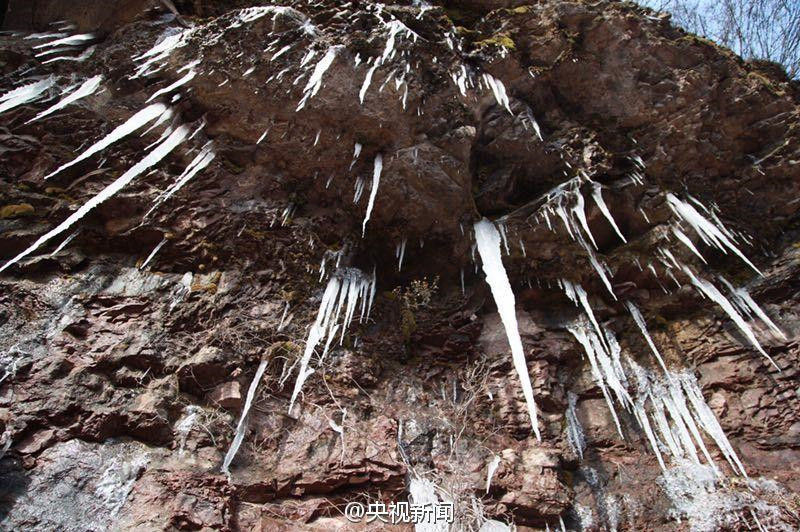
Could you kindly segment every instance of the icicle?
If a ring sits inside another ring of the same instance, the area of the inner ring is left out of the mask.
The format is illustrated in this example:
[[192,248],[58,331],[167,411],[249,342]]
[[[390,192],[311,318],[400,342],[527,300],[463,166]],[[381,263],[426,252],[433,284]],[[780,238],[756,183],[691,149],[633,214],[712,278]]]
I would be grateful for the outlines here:
[[198,173],[207,167],[214,159],[216,155],[214,151],[212,142],[208,142],[179,177],[176,182],[164,191],[154,202],[153,207],[145,214],[144,218],[147,218],[155,209],[166,201],[176,193],[190,180]]
[[306,86],[303,91],[304,95],[297,107],[296,111],[303,109],[310,98],[316,95],[320,88],[322,83],[322,77],[329,68],[335,59],[340,47],[334,46],[328,49],[325,55],[316,65],[314,70]]
[[779,371],[781,371],[777,365],[761,346],[750,327],[741,315],[737,311],[727,298],[711,283],[701,278],[698,278],[688,267],[684,266],[683,270],[697,288],[710,299],[719,305],[738,327],[743,334],[758,351]]
[[605,216],[623,242],[627,243],[626,239],[621,232],[609,210],[602,196],[602,188],[600,184],[592,181],[593,190],[592,191],[592,197],[604,216]]
[[402,242],[397,246],[396,255],[398,259],[398,272],[400,272],[402,268],[402,265],[406,248],[407,240],[405,237]]
[[[595,381],[599,386],[608,406],[620,437],[624,438],[619,420],[611,398],[608,392],[605,379],[597,358],[600,353],[595,350],[595,346],[600,346],[599,342],[591,340],[596,337],[582,320],[568,326],[568,330],[582,346],[589,359],[591,371]],[[603,348],[598,351],[602,352]]]
[[56,78],[52,76],[37,82],[22,86],[6,93],[0,97],[0,114],[22,105],[29,103],[41,97],[43,93],[53,87],[56,82]]
[[2,266],[0,273],[37,250],[41,245],[70,228],[75,223],[94,208],[118,192],[135,178],[142,173],[159,162],[177,147],[189,135],[189,127],[184,125],[180,127],[167,139],[139,162],[83,205],[58,226],[36,240],[32,245]]
[[488,494],[490,490],[491,484],[492,479],[501,461],[500,457],[497,455],[493,455],[492,459],[489,463],[487,469],[486,492]]
[[747,478],[747,474],[743,465],[734,451],[715,416],[704,399],[694,376],[688,373],[685,373],[677,378],[680,382],[687,397],[696,415],[697,420],[706,433],[713,439],[730,464],[733,470],[738,472]]
[[705,263],[707,263],[706,259],[702,255],[688,236],[684,233],[677,227],[673,226],[672,231],[678,239],[680,241],[693,253],[701,259]]
[[358,302],[361,301],[362,309],[362,315],[368,318],[375,292],[376,279],[375,273],[369,278],[358,270],[350,268],[331,276],[322,298],[316,319],[309,332],[304,352],[299,362],[300,367],[290,402],[289,407],[290,412],[305,381],[315,370],[307,368],[316,347],[323,339],[327,338],[325,352],[339,328],[339,318],[342,308],[346,306],[344,319],[341,324],[342,338],[352,319]]
[[374,71],[378,68],[379,64],[377,61],[372,67],[368,70],[361,88],[359,92],[359,101],[363,106],[364,99],[367,91],[371,83]]
[[80,230],[76,230],[70,235],[60,244],[56,248],[49,256],[53,257],[59,253],[63,249],[80,233]]
[[155,247],[146,259],[139,268],[139,270],[144,270],[147,266],[152,260],[161,248],[166,244],[167,240],[165,237],[160,243],[155,246]]
[[483,73],[483,79],[491,90],[498,104],[506,108],[510,114],[514,115],[510,108],[508,97],[503,83],[487,73]]
[[232,461],[239,449],[245,435],[247,417],[256,393],[258,385],[262,377],[267,366],[268,360],[262,359],[248,390],[244,407],[238,423],[234,439],[224,459],[221,471],[230,477],[229,467]]
[[637,307],[630,301],[625,301],[625,304],[632,316],[637,326],[640,330],[650,348],[664,371],[668,371],[664,362],[650,335],[643,316]]
[[361,143],[357,142],[356,142],[354,147],[354,151],[352,161],[350,167],[351,170],[356,161],[359,157],[363,147]]
[[196,77],[196,73],[194,69],[190,69],[188,73],[178,80],[168,86],[157,91],[144,103],[149,103],[154,100],[160,96],[167,94],[187,83]]
[[87,80],[77,89],[62,99],[56,104],[37,115],[32,119],[25,123],[28,124],[40,119],[60,110],[77,101],[94,93],[99,87],[102,81],[103,77],[99,75]]
[[366,226],[370,218],[373,208],[380,182],[380,178],[383,166],[382,154],[378,154],[375,159],[372,184],[366,212],[362,227],[362,239],[365,234]]
[[565,414],[567,425],[567,440],[574,452],[583,460],[583,452],[586,446],[584,433],[580,422],[577,416],[576,405],[577,407],[577,395],[572,392],[568,392],[568,407]]
[[522,344],[517,324],[514,295],[503,264],[500,251],[500,236],[493,223],[485,218],[474,225],[477,246],[482,262],[482,266],[499,312],[511,348],[513,363],[521,383],[533,429],[538,441],[541,441],[533,393]]
[[95,40],[98,36],[91,34],[84,34],[72,35],[64,37],[42,44],[33,47],[34,50],[39,49],[60,47],[80,45],[89,41]]
[[720,227],[710,222],[691,205],[678,199],[674,194],[668,193],[666,197],[669,205],[673,212],[688,223],[707,244],[712,244],[722,251],[727,253],[726,248],[734,253],[757,273],[763,276],[762,272],[754,266],[730,239],[728,235],[731,234],[722,226]]
[[784,340],[788,339],[782,331],[769,317],[759,305],[755,302],[747,291],[743,288],[735,288],[723,277],[719,275],[719,280],[724,284],[733,295],[740,308],[750,315],[754,314],[778,336]]
[[132,116],[123,124],[114,129],[113,131],[85,151],[78,157],[69,163],[63,165],[43,178],[47,179],[101,151],[159,117],[169,110],[164,104],[153,104],[143,109]]
[[356,204],[358,203],[363,193],[365,183],[363,178],[359,177],[356,180],[354,187],[354,194],[353,203]]

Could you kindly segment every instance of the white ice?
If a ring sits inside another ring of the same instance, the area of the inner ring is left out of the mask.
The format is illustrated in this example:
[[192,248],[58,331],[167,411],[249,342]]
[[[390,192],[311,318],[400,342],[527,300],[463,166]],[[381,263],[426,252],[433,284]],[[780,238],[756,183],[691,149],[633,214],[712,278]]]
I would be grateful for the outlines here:
[[362,227],[362,237],[364,236],[367,224],[371,216],[380,183],[380,179],[383,166],[382,154],[377,154],[374,162],[374,166],[372,184],[366,212]]
[[267,359],[262,359],[248,390],[244,407],[242,411],[232,443],[226,454],[220,471],[230,476],[229,468],[231,463],[239,449],[244,438],[247,424],[247,417],[256,393],[257,389],[268,363]]
[[208,142],[201,150],[198,154],[179,177],[176,182],[166,189],[155,201],[153,207],[145,214],[144,218],[146,218],[159,206],[166,201],[176,193],[197,174],[204,169],[215,159],[216,155],[214,151],[212,142]]
[[103,75],[98,75],[86,80],[80,87],[63,98],[57,103],[46,110],[40,113],[26,123],[30,123],[58,111],[83,98],[94,94],[101,84],[103,79]]
[[687,267],[683,265],[683,270],[695,286],[706,296],[711,300],[718,304],[736,325],[743,334],[756,349],[760,353],[769,360],[774,367],[780,371],[780,369],[762,347],[756,337],[749,325],[725,296],[711,283],[697,276]]
[[0,114],[22,105],[29,103],[38,99],[48,90],[54,86],[56,82],[56,78],[52,76],[39,81],[19,87],[0,96]]
[[341,46],[333,46],[328,49],[325,55],[316,65],[312,74],[306,86],[303,91],[304,95],[297,107],[296,111],[303,109],[309,99],[317,94],[322,84],[322,77],[329,68],[335,59]]
[[483,78],[491,90],[498,104],[506,108],[511,115],[513,113],[510,108],[509,99],[505,87],[501,81],[487,73],[483,73]]
[[162,143],[135,165],[106,187],[99,193],[84,204],[58,226],[37,239],[32,245],[0,267],[0,273],[35,251],[46,242],[64,232],[77,222],[93,209],[117,193],[139,175],[159,162],[185,140],[191,130],[186,125],[180,127]]
[[697,233],[706,244],[713,245],[726,254],[728,249],[738,256],[744,262],[760,275],[764,275],[749,260],[729,238],[730,232],[723,226],[712,223],[707,219],[691,205],[681,200],[671,193],[668,193],[666,197],[669,205],[673,212],[690,225]]
[[190,69],[188,73],[181,78],[176,81],[168,86],[161,89],[155,92],[145,103],[149,103],[157,98],[162,95],[167,94],[187,83],[196,77],[196,73],[194,69]]
[[494,224],[485,218],[474,225],[477,247],[482,263],[482,267],[491,290],[508,338],[512,354],[513,364],[518,375],[526,402],[533,430],[538,440],[541,441],[536,412],[536,406],[516,317],[515,298],[505,269],[502,262],[500,246],[501,238]]
[[[304,353],[299,361],[300,366],[288,410],[290,413],[306,379],[315,371],[308,367],[314,352],[319,343],[324,339],[328,339],[327,346],[340,327],[343,335],[353,318],[356,306],[361,303],[361,320],[364,316],[368,318],[375,292],[375,273],[370,278],[355,268],[346,268],[336,272],[330,279],[321,300],[316,320],[310,329],[306,342]],[[339,323],[339,318],[342,308],[346,306],[344,320]]]
[[72,161],[63,165],[48,175],[43,179],[47,179],[72,166],[86,159],[99,152],[137,130],[153,120],[159,117],[169,109],[163,104],[153,104],[143,109],[132,116],[123,124],[116,128],[102,139],[87,149],[78,157]]

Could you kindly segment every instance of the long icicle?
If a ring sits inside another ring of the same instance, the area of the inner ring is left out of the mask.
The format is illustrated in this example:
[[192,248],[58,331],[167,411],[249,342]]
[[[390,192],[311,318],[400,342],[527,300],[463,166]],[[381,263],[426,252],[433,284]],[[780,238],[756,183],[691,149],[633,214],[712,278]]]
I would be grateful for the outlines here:
[[538,425],[536,406],[523,348],[516,318],[515,299],[507,274],[502,262],[500,245],[501,237],[494,224],[485,218],[474,225],[478,251],[482,262],[482,267],[496,303],[511,348],[513,364],[520,380],[522,389],[527,405],[532,427],[537,439],[541,442],[541,436]]
[[94,208],[118,192],[135,178],[142,173],[159,162],[165,157],[187,137],[190,131],[188,126],[182,125],[175,132],[143,159],[88,201],[59,225],[36,240],[32,245],[0,267],[0,273],[32,253],[42,245],[54,237],[64,232]]
[[132,116],[123,124],[116,128],[102,139],[93,145],[72,161],[61,166],[54,171],[47,175],[44,179],[48,179],[66,169],[86,159],[99,152],[137,130],[158,117],[167,112],[168,108],[162,104],[158,103],[149,106],[141,110]]
[[268,360],[262,359],[248,390],[244,407],[238,423],[234,439],[224,459],[221,471],[229,476],[230,474],[229,467],[232,461],[239,449],[243,440],[245,434],[247,417],[260,381],[266,368]]
[[366,212],[362,227],[362,237],[365,235],[366,227],[372,212],[377,194],[378,188],[379,187],[383,164],[382,155],[378,154],[375,159],[372,184]]

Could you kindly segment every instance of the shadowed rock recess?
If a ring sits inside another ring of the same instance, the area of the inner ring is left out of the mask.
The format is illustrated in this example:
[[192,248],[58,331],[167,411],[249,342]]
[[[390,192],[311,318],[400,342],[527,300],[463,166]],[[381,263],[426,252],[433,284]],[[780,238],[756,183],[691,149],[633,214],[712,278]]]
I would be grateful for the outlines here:
[[454,523],[416,524],[416,530],[798,530],[800,523],[800,86],[763,64],[749,62],[671,25],[669,19],[629,3],[611,1],[319,2],[9,0],[0,47],[0,530],[414,530],[414,523],[350,522],[343,513],[349,503],[399,502],[452,504]]

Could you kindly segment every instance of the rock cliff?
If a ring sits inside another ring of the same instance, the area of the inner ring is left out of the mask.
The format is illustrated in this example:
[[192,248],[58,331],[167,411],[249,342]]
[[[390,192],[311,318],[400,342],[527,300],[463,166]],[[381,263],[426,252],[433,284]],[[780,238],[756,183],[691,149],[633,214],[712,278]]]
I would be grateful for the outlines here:
[[353,524],[342,515],[348,503],[419,501],[422,483],[454,508],[454,530],[770,530],[800,528],[800,86],[770,64],[748,61],[672,26],[668,18],[629,3],[612,1],[306,2],[91,0],[72,2],[9,0],[0,45],[0,528],[7,530],[395,530],[380,520]]

